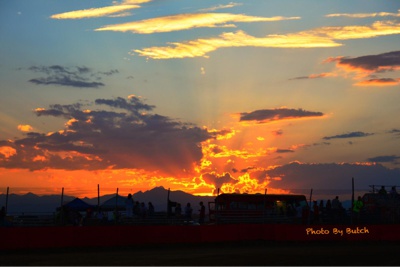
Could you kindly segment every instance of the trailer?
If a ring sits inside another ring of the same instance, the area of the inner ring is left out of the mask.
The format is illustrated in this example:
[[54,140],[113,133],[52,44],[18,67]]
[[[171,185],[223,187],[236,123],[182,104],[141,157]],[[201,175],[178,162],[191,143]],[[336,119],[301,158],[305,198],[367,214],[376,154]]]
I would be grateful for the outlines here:
[[308,217],[309,211],[309,207],[305,195],[279,194],[220,194],[215,199],[215,201],[208,203],[209,213],[209,221],[213,223],[221,224],[234,223],[300,223],[305,221]]

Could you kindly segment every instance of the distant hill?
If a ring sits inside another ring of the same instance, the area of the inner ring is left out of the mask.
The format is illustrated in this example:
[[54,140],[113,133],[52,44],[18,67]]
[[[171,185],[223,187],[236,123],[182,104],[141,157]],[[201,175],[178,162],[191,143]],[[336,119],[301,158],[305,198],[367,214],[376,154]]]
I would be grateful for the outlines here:
[[[49,195],[39,196],[32,193],[28,193],[23,195],[14,194],[10,194],[8,198],[8,205],[7,203],[8,214],[17,214],[48,213],[55,212],[57,208],[61,205],[61,195]],[[144,192],[140,191],[132,195],[135,202],[136,201],[143,202],[147,205],[150,201],[154,206],[156,211],[166,211],[167,209],[168,190],[163,187],[157,187]],[[206,206],[209,201],[213,201],[215,197],[200,196],[196,196],[180,191],[170,191],[170,200],[181,203],[183,207],[190,202],[195,212],[197,212],[197,207],[199,207],[199,202],[203,201]],[[82,198],[83,201],[89,204],[97,205],[99,201],[97,197],[93,198]],[[115,193],[110,195],[105,195],[100,197],[100,205],[111,198],[115,197]],[[63,203],[66,204],[77,197],[63,195]],[[6,194],[0,194],[0,206],[5,206],[6,202]]]
[[[140,191],[132,195],[135,202],[136,201],[147,203],[151,201],[155,208],[156,211],[167,211],[168,190],[163,187],[157,187],[145,192]],[[196,214],[198,206],[201,200],[207,206],[208,202],[214,201],[215,197],[200,196],[196,196],[186,193],[182,191],[178,190],[179,191],[170,191],[169,197],[170,201],[181,203],[182,209],[187,203],[191,203],[191,206]]]
[[[61,204],[61,195],[49,195],[39,196],[32,193],[28,193],[23,195],[14,194],[10,194],[8,198],[8,202],[7,207],[8,214],[23,213],[27,214],[30,213],[43,213],[54,212]],[[6,206],[6,194],[0,194],[0,206]],[[74,199],[76,197],[70,196],[64,196],[64,202],[68,202]]]

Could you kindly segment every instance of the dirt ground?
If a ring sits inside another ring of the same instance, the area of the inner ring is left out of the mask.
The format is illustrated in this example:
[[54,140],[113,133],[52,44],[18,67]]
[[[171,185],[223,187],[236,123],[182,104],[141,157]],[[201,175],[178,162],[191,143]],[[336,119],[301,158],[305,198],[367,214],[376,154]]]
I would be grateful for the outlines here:
[[376,242],[353,243],[349,242],[314,242],[310,243],[298,242],[287,242],[281,243],[273,242],[257,241],[255,242],[227,243],[197,244],[161,245],[104,248],[106,247],[84,249],[80,248],[7,251],[0,251],[0,266],[7,266],[142,266],[265,266],[359,266],[400,266],[400,243]]

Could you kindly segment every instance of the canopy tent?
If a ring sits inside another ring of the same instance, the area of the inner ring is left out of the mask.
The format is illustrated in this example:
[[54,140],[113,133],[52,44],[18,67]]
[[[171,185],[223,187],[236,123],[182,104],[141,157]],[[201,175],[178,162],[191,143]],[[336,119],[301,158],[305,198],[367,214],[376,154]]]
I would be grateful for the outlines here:
[[96,207],[93,205],[91,205],[85,202],[79,198],[76,198],[66,204],[64,204],[64,206],[72,210],[79,211],[87,211],[88,209],[92,209]]
[[123,197],[119,195],[117,195],[106,201],[102,204],[100,206],[102,211],[114,211],[117,206],[117,211],[125,210],[126,208],[126,197]]

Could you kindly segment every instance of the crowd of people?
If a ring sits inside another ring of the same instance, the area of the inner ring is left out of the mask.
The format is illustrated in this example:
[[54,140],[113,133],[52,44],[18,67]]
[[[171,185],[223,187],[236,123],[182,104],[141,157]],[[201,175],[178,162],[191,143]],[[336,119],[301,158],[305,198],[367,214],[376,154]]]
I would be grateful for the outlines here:
[[[331,200],[329,198],[325,203],[323,199],[318,202],[315,200],[310,208],[310,214],[309,214],[311,223],[319,223],[324,222],[341,223],[351,221],[354,223],[360,222],[361,215],[365,210],[365,204],[361,196],[358,196],[353,202],[351,207],[347,210],[344,208],[338,196],[337,196]],[[383,199],[398,199],[399,195],[394,185],[388,193],[385,186],[381,186],[376,195]]]
[[313,201],[313,202],[310,208],[309,217],[309,222],[314,224],[323,223],[343,223],[346,219],[346,211],[338,197],[340,196],[337,196],[331,200],[329,199],[325,201],[323,200],[317,201]]
[[149,201],[147,207],[144,202],[134,201],[132,195],[130,194],[129,193],[125,202],[126,208],[126,212],[125,216],[128,218],[138,217],[139,218],[144,218],[153,216],[155,211],[153,203]]
[[[139,201],[134,201],[131,194],[128,194],[127,198],[125,202],[126,208],[125,217],[130,218],[147,218],[153,216],[155,212],[154,205],[150,201],[147,207],[144,202],[139,203]],[[191,203],[187,203],[183,210],[180,203],[176,203],[173,215],[176,219],[181,220],[185,222],[193,222],[193,209]],[[203,202],[199,202],[198,219],[198,224],[204,224],[205,220],[205,214],[206,210]]]

